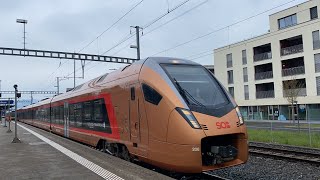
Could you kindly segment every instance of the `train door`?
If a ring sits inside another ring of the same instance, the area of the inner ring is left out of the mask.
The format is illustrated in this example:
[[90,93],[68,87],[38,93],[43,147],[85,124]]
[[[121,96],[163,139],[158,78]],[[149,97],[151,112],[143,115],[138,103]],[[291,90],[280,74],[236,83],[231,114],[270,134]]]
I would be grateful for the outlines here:
[[129,108],[130,130],[130,138],[133,143],[133,146],[136,147],[140,141],[140,122],[139,111],[139,107],[138,102],[139,104],[139,98],[136,96],[135,87],[131,87],[130,90],[130,94],[131,96],[129,104]]
[[65,102],[64,105],[64,135],[65,137],[69,137],[69,106],[68,102]]

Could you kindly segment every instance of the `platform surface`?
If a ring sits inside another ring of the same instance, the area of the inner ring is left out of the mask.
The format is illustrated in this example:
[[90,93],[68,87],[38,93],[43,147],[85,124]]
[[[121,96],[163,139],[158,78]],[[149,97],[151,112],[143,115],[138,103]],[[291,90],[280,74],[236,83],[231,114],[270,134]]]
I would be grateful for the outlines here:
[[8,127],[0,126],[0,179],[91,179],[150,179],[154,180],[159,179],[171,179],[168,177],[153,171],[96,150],[89,147],[73,141],[34,127],[22,123],[18,123],[18,137],[21,141],[21,143],[12,143],[14,136],[14,124],[11,122],[11,133],[7,133]]

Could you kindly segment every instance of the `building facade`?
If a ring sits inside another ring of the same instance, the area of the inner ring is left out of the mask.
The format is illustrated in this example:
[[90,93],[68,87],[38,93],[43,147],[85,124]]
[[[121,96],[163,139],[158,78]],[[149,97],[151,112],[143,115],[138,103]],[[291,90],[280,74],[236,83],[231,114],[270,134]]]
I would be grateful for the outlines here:
[[215,70],[215,75],[229,91],[234,97],[246,119],[263,120],[286,120],[291,119],[316,120],[320,121],[320,39],[319,35],[320,25],[320,21],[318,17],[320,5],[320,0],[309,0],[309,1],[276,13],[269,16],[270,29],[268,33],[260,36],[223,47],[214,50]]

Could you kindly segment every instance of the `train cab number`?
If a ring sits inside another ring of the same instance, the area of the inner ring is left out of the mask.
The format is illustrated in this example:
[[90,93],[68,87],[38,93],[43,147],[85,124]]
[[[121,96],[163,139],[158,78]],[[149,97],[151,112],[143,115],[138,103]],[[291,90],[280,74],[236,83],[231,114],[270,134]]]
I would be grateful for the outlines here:
[[231,127],[229,123],[230,122],[216,122],[217,129],[226,129]]

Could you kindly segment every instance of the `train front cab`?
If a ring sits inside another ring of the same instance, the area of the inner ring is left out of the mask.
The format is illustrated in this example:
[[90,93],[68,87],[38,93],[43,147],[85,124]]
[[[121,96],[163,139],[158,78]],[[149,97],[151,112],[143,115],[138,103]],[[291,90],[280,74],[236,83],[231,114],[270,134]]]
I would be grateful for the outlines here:
[[[188,173],[197,173],[245,163],[248,157],[248,153],[246,127],[243,122],[234,102],[230,96],[215,78],[203,67],[197,64],[182,60],[174,60],[170,61],[161,59],[146,62],[141,71],[140,78],[141,82],[148,84],[163,96],[159,104],[156,106],[145,103],[148,120],[149,134],[149,150],[148,154],[152,164],[172,171]],[[203,102],[199,102],[201,95]]]

